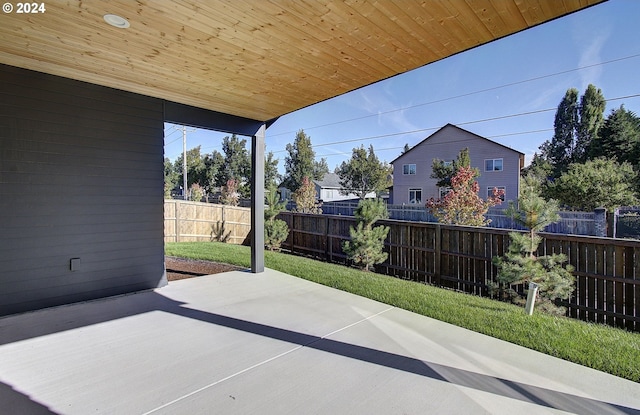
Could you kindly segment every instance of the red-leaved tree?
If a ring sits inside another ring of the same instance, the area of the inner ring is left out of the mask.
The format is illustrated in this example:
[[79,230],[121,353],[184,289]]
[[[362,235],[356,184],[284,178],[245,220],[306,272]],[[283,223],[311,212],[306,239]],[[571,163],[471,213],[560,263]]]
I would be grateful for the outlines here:
[[476,174],[475,170],[469,167],[460,167],[458,171],[451,179],[451,189],[444,198],[440,199],[431,198],[426,204],[426,208],[442,223],[473,226],[486,226],[490,221],[485,216],[489,208],[502,202],[501,198],[504,194],[504,190],[493,189],[493,194],[485,200],[481,199],[478,194],[479,190],[478,182],[474,179]]

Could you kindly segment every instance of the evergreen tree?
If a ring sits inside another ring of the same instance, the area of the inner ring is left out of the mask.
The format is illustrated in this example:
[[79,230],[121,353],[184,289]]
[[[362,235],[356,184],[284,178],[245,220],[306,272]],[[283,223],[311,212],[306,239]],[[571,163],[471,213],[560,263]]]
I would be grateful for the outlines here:
[[265,219],[265,246],[272,251],[279,250],[281,244],[285,241],[289,234],[289,230],[286,222],[275,217],[285,209],[286,201],[281,201],[275,185],[273,185],[265,191],[265,196],[267,207],[264,211]]
[[627,111],[622,104],[618,109],[614,109],[607,118],[600,132],[599,140],[596,140],[591,150],[591,155],[593,158],[598,157],[615,158],[619,163],[628,162],[637,167],[640,163],[638,149],[640,146],[640,118],[630,111]]
[[336,170],[340,180],[341,189],[340,193],[344,195],[355,194],[361,199],[364,199],[368,193],[382,191],[390,185],[387,179],[388,174],[384,164],[375,156],[373,145],[371,145],[368,151],[362,146],[358,148],[354,148],[351,159],[342,163]]
[[539,234],[546,226],[559,220],[558,204],[554,199],[546,200],[541,197],[538,191],[539,184],[535,178],[528,176],[524,180],[517,206],[511,201],[507,212],[514,220],[529,229],[528,233],[511,232],[509,236],[511,241],[507,252],[503,257],[495,257],[494,262],[498,269],[497,283],[490,284],[490,289],[493,294],[497,294],[518,303],[524,304],[524,300],[514,288],[518,285],[533,282],[539,285],[539,293],[536,301],[543,310],[560,314],[564,312],[563,308],[555,304],[558,299],[568,299],[573,291],[574,278],[572,274],[573,269],[571,265],[562,266],[568,260],[564,254],[557,254],[542,256],[537,255],[538,247],[542,240]]
[[576,135],[576,142],[572,157],[572,162],[583,162],[587,160],[592,145],[598,138],[599,131],[603,123],[606,102],[601,90],[590,83],[581,99],[581,103],[579,109],[579,123]]
[[[465,167],[470,168],[470,163],[469,148],[463,148],[459,153],[456,159],[450,163],[448,163],[443,160],[437,159],[433,159],[432,164],[432,171],[431,178],[438,179],[437,186],[451,188],[451,180],[454,175],[456,175],[460,168]],[[474,173],[474,178],[477,178],[480,174],[476,168],[472,169]]]
[[355,211],[355,215],[357,223],[356,227],[350,227],[350,240],[343,243],[343,250],[355,264],[362,266],[366,272],[371,270],[374,265],[385,261],[389,254],[383,251],[384,243],[389,231],[389,227],[383,226],[372,226],[377,220],[389,218],[386,206],[381,199],[362,199],[359,203]]
[[567,170],[569,165],[574,161],[574,150],[576,146],[576,132],[579,123],[578,112],[578,90],[574,88],[567,90],[565,95],[560,103],[556,112],[554,124],[554,135],[550,143],[545,143],[541,148],[543,157],[553,165],[554,169],[554,177],[559,177],[561,173]]
[[305,134],[303,130],[299,130],[292,145],[287,143],[286,148],[288,154],[285,158],[285,177],[282,185],[290,190],[295,191],[301,187],[304,177],[317,180],[321,180],[329,171],[325,158],[318,162],[315,161],[315,153],[312,148],[310,137]]
[[265,168],[264,166],[265,181],[264,183],[265,189],[268,189],[279,184],[281,177],[278,171],[278,159],[274,159],[274,155],[271,150],[265,157]]

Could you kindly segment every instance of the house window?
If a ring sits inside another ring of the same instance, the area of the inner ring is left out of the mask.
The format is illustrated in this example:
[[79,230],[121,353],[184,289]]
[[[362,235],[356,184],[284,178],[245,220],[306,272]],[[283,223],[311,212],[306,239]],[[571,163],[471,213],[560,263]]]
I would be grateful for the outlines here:
[[506,190],[505,186],[490,186],[488,187],[487,188],[487,197],[492,197],[493,195],[493,189],[496,188],[503,191],[503,193],[500,197],[501,200],[505,202]]
[[503,160],[504,159],[501,158],[497,159],[486,159],[485,162],[485,171],[489,172],[492,171],[503,171]]
[[421,204],[422,196],[422,189],[418,188],[412,188],[414,189],[409,189],[409,203],[412,204]]
[[415,175],[416,173],[416,164],[404,164],[403,167],[403,174],[406,175]]
[[440,187],[439,190],[439,198],[442,199],[452,190],[450,187]]

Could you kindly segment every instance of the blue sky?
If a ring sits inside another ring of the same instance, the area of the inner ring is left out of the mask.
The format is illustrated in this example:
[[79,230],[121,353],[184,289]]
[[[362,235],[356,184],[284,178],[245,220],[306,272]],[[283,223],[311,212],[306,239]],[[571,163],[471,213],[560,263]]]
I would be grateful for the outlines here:
[[[640,115],[640,95],[640,75],[640,0],[610,0],[610,1],[476,48],[426,66],[283,116],[268,129],[266,137],[267,149],[280,159],[279,170],[284,173],[285,144],[292,142],[298,130],[303,129],[311,138],[317,158],[325,157],[331,171],[338,165],[349,158],[353,147],[372,144],[379,159],[390,162],[399,155],[406,142],[412,147],[448,122],[525,153],[527,164],[540,145],[552,136],[555,111],[567,88],[576,87],[582,94],[590,82],[600,88],[608,101],[605,116],[620,105]],[[188,129],[187,149],[201,145],[202,153],[221,151],[222,138],[228,134],[202,130]],[[165,131],[165,156],[174,161],[182,152],[181,134],[167,124]]]

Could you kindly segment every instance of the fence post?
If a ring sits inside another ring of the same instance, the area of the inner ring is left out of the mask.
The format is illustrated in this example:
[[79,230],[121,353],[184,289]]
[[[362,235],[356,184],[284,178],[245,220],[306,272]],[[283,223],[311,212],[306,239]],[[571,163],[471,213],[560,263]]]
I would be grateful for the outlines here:
[[441,249],[442,251],[441,242],[442,241],[441,234],[441,227],[440,223],[435,223],[435,235],[434,258],[435,262],[434,267],[434,283],[440,286],[441,280]]
[[179,237],[180,233],[180,223],[179,216],[181,203],[177,200],[175,202],[175,242],[180,242]]
[[594,210],[594,226],[595,236],[600,237],[607,237],[607,217],[605,208],[600,207]]

